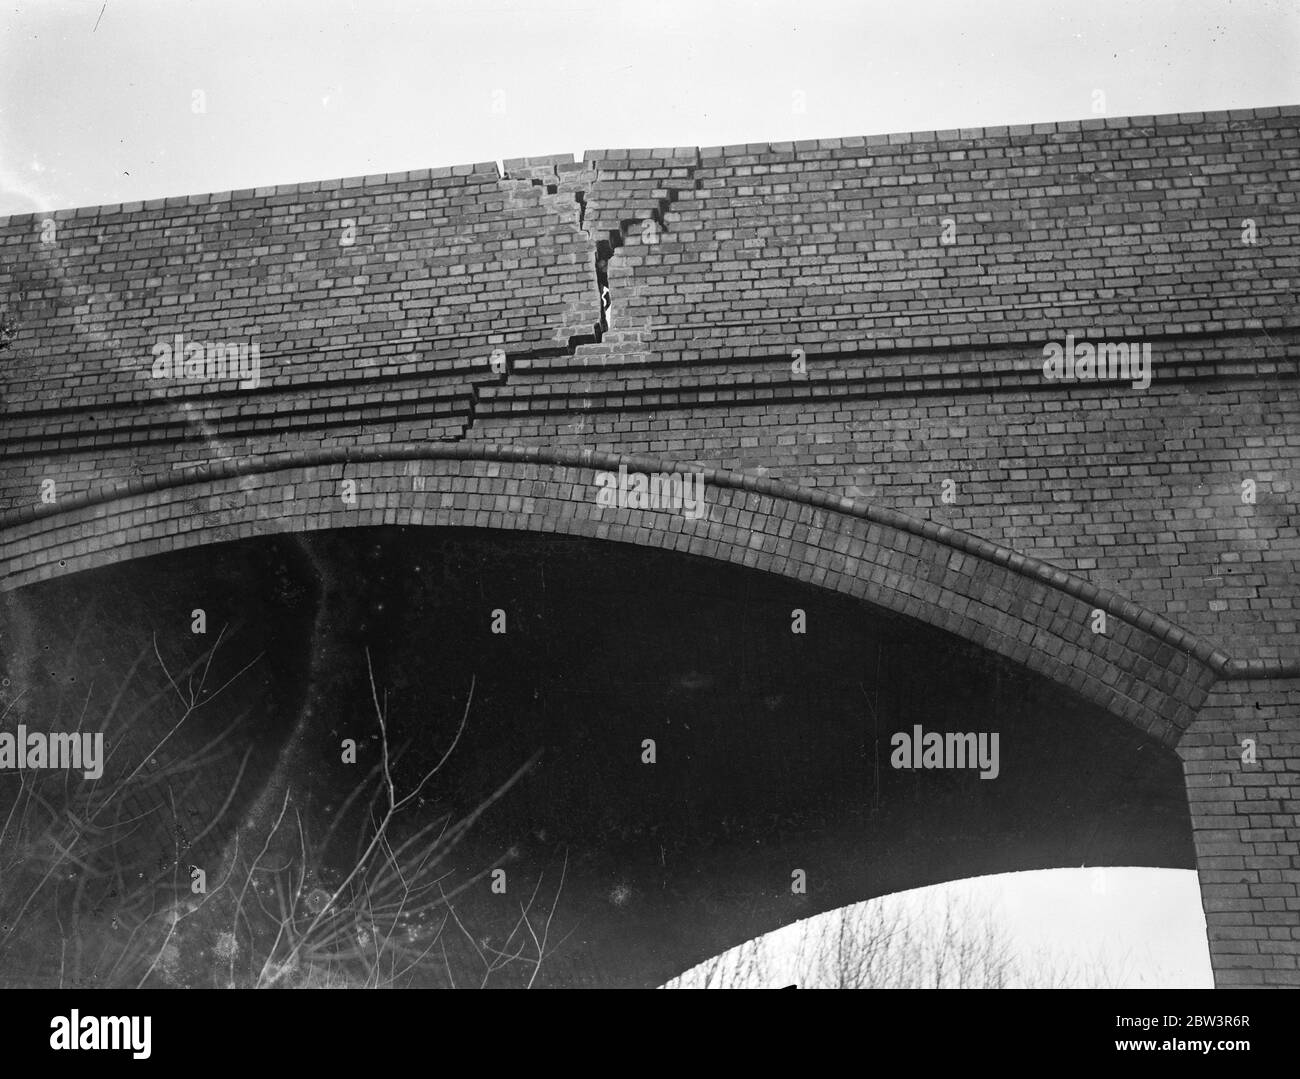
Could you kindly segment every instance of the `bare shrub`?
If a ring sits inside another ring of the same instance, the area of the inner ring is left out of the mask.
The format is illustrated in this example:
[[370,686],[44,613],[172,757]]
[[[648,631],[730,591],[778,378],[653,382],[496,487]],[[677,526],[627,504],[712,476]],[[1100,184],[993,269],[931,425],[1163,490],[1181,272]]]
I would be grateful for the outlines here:
[[[432,982],[486,986],[506,977],[531,986],[556,945],[549,932],[565,877],[562,869],[547,911],[539,911],[540,877],[509,932],[498,942],[469,930],[455,900],[490,872],[486,869],[450,887],[445,861],[485,811],[529,771],[536,758],[528,760],[467,815],[411,822],[409,812],[454,751],[470,717],[473,683],[455,736],[437,763],[404,795],[395,786],[386,710],[367,659],[381,759],[349,794],[317,839],[288,787],[254,851],[240,850],[237,828],[216,875],[202,894],[193,894],[185,854],[227,819],[252,748],[243,751],[223,803],[197,834],[185,834],[178,808],[215,762],[234,754],[232,734],[245,717],[238,716],[203,744],[175,737],[200,708],[209,708],[252,662],[217,688],[207,688],[220,637],[210,649],[174,677],[155,646],[153,650],[178,716],[146,751],[131,758],[127,724],[120,713],[125,683],[99,721],[113,766],[96,782],[59,772],[20,771],[0,815],[0,965],[14,984],[74,986],[215,985],[255,987],[385,987]],[[364,806],[366,822],[344,871],[328,869],[335,845],[346,840],[350,810]],[[173,837],[171,858],[142,858],[158,835]],[[125,676],[128,684],[148,656],[141,654]]]
[[802,988],[883,989],[957,988],[962,989],[1107,987],[1123,977],[1099,957],[1086,964],[1064,961],[1056,955],[1041,954],[1029,960],[1018,953],[991,906],[948,892],[923,902],[892,895],[841,909],[801,922],[793,944],[775,945],[770,938],[756,938],[684,973],[666,985],[670,988],[767,988],[793,983]]

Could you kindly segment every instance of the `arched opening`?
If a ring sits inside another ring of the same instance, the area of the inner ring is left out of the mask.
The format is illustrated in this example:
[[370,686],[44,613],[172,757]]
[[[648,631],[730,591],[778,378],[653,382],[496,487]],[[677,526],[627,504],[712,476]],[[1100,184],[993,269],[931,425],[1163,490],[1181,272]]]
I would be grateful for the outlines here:
[[[169,800],[153,804],[168,827],[153,835],[167,888],[184,901],[195,865],[226,866],[236,834],[283,811],[300,825],[283,857],[321,851],[290,898],[290,915],[311,920],[343,883],[383,804],[350,797],[389,745],[396,790],[418,791],[389,840],[399,859],[437,850],[436,871],[416,906],[427,918],[399,924],[417,953],[437,926],[451,959],[416,973],[428,984],[467,983],[478,965],[549,934],[540,966],[521,958],[490,971],[490,984],[658,985],[708,956],[790,922],[876,896],[976,875],[1067,866],[1193,866],[1193,852],[1179,760],[1134,726],[1033,671],[925,623],[805,582],[692,555],[587,537],[480,529],[391,527],[334,529],[240,541],[107,566],[8,593],[6,623],[29,631],[7,635],[5,666],[29,680],[46,643],[98,663],[87,715],[102,715],[137,652],[166,663],[145,694],[166,696],[178,671],[202,669],[220,626],[245,627],[223,636],[214,672],[243,673],[249,687],[223,700],[253,714],[252,732],[204,772],[214,791],[239,789],[230,802],[201,805],[179,855]],[[997,735],[995,769],[953,759],[895,768],[895,736]],[[150,975],[214,981],[213,948],[246,965],[258,941],[212,927],[205,946]],[[119,597],[111,618],[65,631],[55,616],[90,599]],[[192,742],[178,736],[158,754],[164,770],[226,730],[218,715]],[[361,949],[333,939],[318,955],[349,972]],[[193,632],[194,610],[206,612],[207,635]]]

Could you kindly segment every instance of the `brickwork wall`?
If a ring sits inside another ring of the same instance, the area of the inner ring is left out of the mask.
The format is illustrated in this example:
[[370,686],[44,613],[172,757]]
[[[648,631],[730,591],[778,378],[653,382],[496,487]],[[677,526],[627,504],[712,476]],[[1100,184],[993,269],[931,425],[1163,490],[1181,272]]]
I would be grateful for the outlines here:
[[[1293,402],[1270,389],[1240,382],[1188,387],[1154,384],[1147,394],[1124,396],[1100,389],[1078,390],[1069,400],[1031,387],[1017,394],[896,391],[869,396],[834,396],[806,403],[758,401],[754,395],[710,408],[693,403],[653,410],[507,414],[489,401],[480,412],[479,437],[486,443],[586,446],[605,451],[661,454],[796,483],[878,504],[988,538],[1114,589],[1241,657],[1295,659],[1300,582],[1300,517],[1295,513],[1300,439]],[[1242,482],[1255,482],[1254,504],[1242,502]],[[953,504],[942,502],[946,478],[955,481]]]
[[1214,690],[1178,748],[1184,764],[1213,967],[1217,987],[1300,988],[1300,678],[1284,681],[1237,682]]
[[[579,164],[562,155],[479,165],[11,218],[0,224],[0,301],[19,326],[0,366],[0,511],[33,505],[46,478],[60,496],[260,454],[459,439],[656,453],[862,498],[986,537],[1114,588],[1242,658],[1293,659],[1300,558],[1294,487],[1300,437],[1293,416],[1300,223],[1296,108],[714,148],[592,152]],[[1067,334],[1151,343],[1153,385],[1059,383],[1042,378],[1042,345]],[[263,366],[259,387],[149,379],[152,346],[181,332],[188,340],[257,341]],[[602,334],[598,276],[612,295],[611,325]],[[506,353],[507,373],[488,366],[494,347]],[[1245,479],[1258,486],[1254,505],[1239,498]],[[806,375],[790,371],[794,349],[805,354]],[[943,480],[955,482],[955,503],[940,501]],[[1256,244],[1242,243],[1244,222],[1254,222]]]

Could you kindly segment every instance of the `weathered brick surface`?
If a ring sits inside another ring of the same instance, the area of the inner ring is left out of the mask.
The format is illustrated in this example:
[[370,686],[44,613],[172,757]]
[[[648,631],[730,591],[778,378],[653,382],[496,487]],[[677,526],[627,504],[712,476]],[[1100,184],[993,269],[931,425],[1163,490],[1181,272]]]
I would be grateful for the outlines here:
[[[1044,125],[1036,132],[1013,134],[1005,128],[705,149],[690,174],[695,186],[672,206],[670,227],[649,247],[632,235],[623,260],[640,291],[625,305],[654,323],[655,358],[663,361],[762,356],[774,344],[820,351],[932,344],[942,347],[1043,339],[1074,325],[1098,335],[1205,333],[1288,320],[1294,309],[1297,113],[1260,110],[1217,118],[1168,116]],[[687,170],[656,152],[627,151],[631,159],[599,159],[625,189],[623,217],[635,216],[653,176],[672,188]],[[1242,220],[1253,218],[1268,236],[1262,247],[1241,244]],[[941,244],[944,218],[953,220],[955,244]]]
[[[470,375],[483,375],[492,345],[523,351],[552,345],[566,306],[591,293],[593,273],[585,239],[577,229],[561,227],[560,209],[529,183],[502,182],[492,164],[329,182],[9,218],[0,228],[0,295],[21,328],[4,366],[5,440],[31,439],[58,429],[60,415],[120,428],[165,421],[219,424],[236,415],[256,415],[266,423],[309,406],[332,415],[386,397],[419,374],[421,388],[466,396]],[[232,379],[219,386],[150,381],[151,348],[178,333],[189,339],[258,342],[264,367],[263,393],[239,394]],[[49,220],[53,242],[42,241]]]
[[[1069,398],[1032,388],[1011,394],[896,391],[888,396],[835,396],[807,403],[736,400],[709,408],[696,403],[639,411],[504,414],[491,399],[481,404],[479,431],[484,442],[587,446],[600,450],[660,454],[775,478],[881,504],[988,538],[1113,588],[1241,658],[1295,659],[1300,545],[1295,509],[1299,436],[1294,403],[1276,381],[1256,387],[1241,382],[1200,389],[1155,383],[1148,393],[1120,397],[1101,389],[1077,389]],[[714,390],[693,389],[717,398],[736,394],[736,386],[716,384]],[[1242,503],[1242,481],[1256,482],[1255,504]],[[955,504],[942,503],[944,479],[955,481]]]
[[[1216,984],[1221,987],[1300,987],[1300,678],[1284,681],[1237,682],[1214,689],[1178,748],[1183,759]],[[1253,743],[1254,761],[1245,760],[1249,743]]]
[[[0,222],[0,304],[18,326],[0,361],[0,589],[153,552],[269,531],[399,522],[533,528],[670,546],[835,588],[934,624],[1039,670],[1167,743],[1226,753],[1245,704],[1224,703],[1250,672],[1276,688],[1295,672],[1300,579],[1297,271],[1300,267],[1298,107],[750,146],[606,151],[472,166],[16,217]],[[1282,983],[1291,952],[1257,931],[1300,919],[1283,880],[1220,881],[1212,860],[1259,841],[1253,825],[1228,838],[1197,822],[1219,983]],[[707,520],[648,514],[594,517],[590,469],[565,451],[636,455],[713,470]],[[1053,382],[1042,377],[1043,345],[1066,336],[1150,345],[1153,381]],[[152,347],[180,332],[189,340],[257,343],[261,383],[151,380]],[[1186,758],[1194,813],[1208,814],[1209,792],[1236,787],[1227,757]],[[1295,830],[1294,757],[1278,752],[1285,783],[1273,829]],[[342,507],[336,481],[345,474],[362,480],[358,507]],[[1112,616],[1106,635],[1086,626],[1096,606]],[[1294,700],[1273,702],[1276,723],[1294,722]]]

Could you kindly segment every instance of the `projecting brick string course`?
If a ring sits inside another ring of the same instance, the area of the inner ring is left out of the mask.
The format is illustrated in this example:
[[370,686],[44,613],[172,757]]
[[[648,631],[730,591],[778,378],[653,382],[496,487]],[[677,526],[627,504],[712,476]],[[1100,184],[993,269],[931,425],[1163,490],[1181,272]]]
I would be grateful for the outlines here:
[[[926,621],[1040,672],[1121,716],[1183,755],[1218,984],[1300,985],[1300,822],[1297,818],[1300,562],[1296,380],[1300,372],[1300,108],[1292,107],[724,147],[604,151],[536,158],[18,216],[0,222],[0,311],[8,328],[0,358],[0,590],[126,558],[282,530],[399,522],[537,529],[660,546],[791,576]],[[594,507],[592,469],[634,462],[706,470],[709,510],[705,519]],[[1046,379],[1043,346],[1068,338],[1150,347],[1150,378]],[[258,365],[197,378],[158,368],[159,349],[184,356],[187,343]],[[358,504],[340,504],[338,481],[358,480]],[[1102,635],[1088,624],[1098,608],[1111,618]]]

